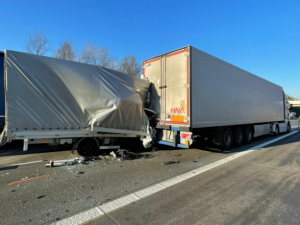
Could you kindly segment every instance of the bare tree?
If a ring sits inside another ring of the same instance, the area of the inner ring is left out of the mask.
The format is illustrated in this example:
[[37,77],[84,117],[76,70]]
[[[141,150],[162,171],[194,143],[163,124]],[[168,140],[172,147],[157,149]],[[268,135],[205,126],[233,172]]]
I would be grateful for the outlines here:
[[70,60],[75,60],[77,56],[76,50],[69,39],[66,39],[55,52],[54,51],[53,57],[61,59]]
[[28,40],[25,45],[25,50],[29,53],[39,55],[44,55],[47,51],[51,50],[51,43],[48,39],[42,32],[38,31],[35,30],[33,34],[28,34]]
[[80,62],[86,63],[112,69],[117,69],[118,62],[116,58],[112,57],[109,53],[109,50],[106,48],[98,47],[91,43],[87,43],[85,46],[85,47],[82,48],[81,55],[78,60]]
[[289,95],[287,95],[289,101],[290,100],[297,100],[297,99]]
[[125,56],[120,62],[118,70],[121,72],[125,73],[132,76],[136,76],[140,73],[141,69],[141,64],[137,62],[137,59],[132,55],[127,55],[129,56]]

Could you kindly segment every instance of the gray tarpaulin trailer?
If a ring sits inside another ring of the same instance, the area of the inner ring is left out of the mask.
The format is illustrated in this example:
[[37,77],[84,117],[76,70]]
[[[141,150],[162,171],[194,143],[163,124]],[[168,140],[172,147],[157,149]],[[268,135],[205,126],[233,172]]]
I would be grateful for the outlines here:
[[193,47],[188,46],[143,61],[143,73],[142,78],[147,79],[152,82],[150,108],[157,113],[156,123],[157,133],[157,143],[188,148],[196,138],[201,139],[208,139],[228,150],[234,143],[237,147],[242,144],[251,142],[252,138],[272,132],[276,134],[290,130],[290,126],[285,94],[281,87]]
[[138,138],[146,136],[149,122],[148,118],[144,111],[149,91],[149,82],[112,70],[100,67],[76,62],[29,54],[6,50],[4,56],[5,104],[5,126],[1,138],[1,143],[16,140],[24,140],[24,150],[27,150],[29,144],[45,143],[52,144],[74,144],[78,151],[84,154],[90,153],[98,149],[120,148],[120,138]]

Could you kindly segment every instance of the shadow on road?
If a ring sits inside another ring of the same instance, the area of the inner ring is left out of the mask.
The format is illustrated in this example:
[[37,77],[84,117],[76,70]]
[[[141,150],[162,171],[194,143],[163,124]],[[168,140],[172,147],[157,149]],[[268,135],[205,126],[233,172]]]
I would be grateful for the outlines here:
[[[0,150],[0,158],[3,156],[10,156],[23,155],[27,155],[41,153],[45,153],[61,151],[70,151],[71,147],[67,145],[49,146],[45,144],[41,144],[32,146],[30,146],[30,149],[26,151],[23,151],[23,142],[19,143],[18,143],[12,142],[14,143],[10,143],[4,146],[1,147],[4,147]],[[5,146],[7,148],[3,149]]]

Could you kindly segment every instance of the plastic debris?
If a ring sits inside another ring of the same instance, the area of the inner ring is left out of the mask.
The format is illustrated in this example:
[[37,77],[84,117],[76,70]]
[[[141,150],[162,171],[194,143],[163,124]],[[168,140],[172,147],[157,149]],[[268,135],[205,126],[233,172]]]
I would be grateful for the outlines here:
[[45,195],[40,195],[42,196],[38,196],[37,199],[40,199],[45,197]]
[[110,151],[110,156],[112,156],[114,158],[118,157],[117,156],[115,152],[113,150],[111,153]]
[[173,161],[168,161],[161,163],[164,165],[168,165],[173,164],[180,163],[180,161],[171,160]]
[[60,160],[54,161],[50,161],[50,163],[45,165],[45,167],[54,167],[58,166],[71,165],[77,164],[79,161],[79,160],[77,157],[76,159],[66,160]]

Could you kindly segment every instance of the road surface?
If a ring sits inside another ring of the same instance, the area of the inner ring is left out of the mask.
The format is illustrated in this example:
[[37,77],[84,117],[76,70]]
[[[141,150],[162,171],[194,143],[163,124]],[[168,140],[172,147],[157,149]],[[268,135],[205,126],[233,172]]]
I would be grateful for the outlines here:
[[[270,144],[253,150],[247,151],[252,148],[284,136],[284,134],[277,137],[269,136],[258,138],[251,144],[226,152],[210,147],[204,146],[198,149],[191,149],[187,150],[162,148],[155,152],[141,152],[137,159],[125,161],[93,161],[86,165],[81,164],[77,165],[49,168],[44,165],[51,160],[75,158],[68,150],[43,146],[36,146],[24,153],[18,147],[5,150],[0,152],[0,224],[81,224],[232,224],[300,224],[300,172],[300,132],[289,136]],[[121,203],[126,196],[131,196],[133,202]],[[179,161],[179,163],[164,165],[163,163],[172,160]],[[146,196],[144,190],[154,190],[148,187],[157,188]],[[174,182],[170,186],[170,178]],[[113,204],[115,208],[109,208]]]

